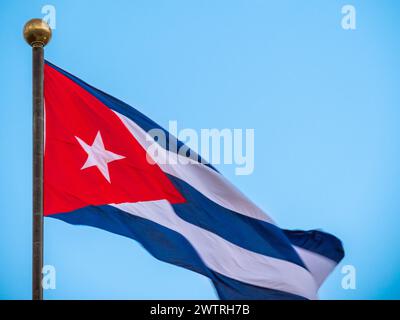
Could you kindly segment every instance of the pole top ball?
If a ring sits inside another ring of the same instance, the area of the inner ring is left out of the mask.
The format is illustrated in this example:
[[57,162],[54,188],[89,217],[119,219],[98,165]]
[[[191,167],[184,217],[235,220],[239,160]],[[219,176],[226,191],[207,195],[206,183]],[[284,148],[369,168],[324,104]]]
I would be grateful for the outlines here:
[[35,47],[43,47],[50,41],[52,33],[51,29],[47,23],[41,19],[36,18],[28,21],[25,25],[23,29],[23,34],[26,41],[30,46]]

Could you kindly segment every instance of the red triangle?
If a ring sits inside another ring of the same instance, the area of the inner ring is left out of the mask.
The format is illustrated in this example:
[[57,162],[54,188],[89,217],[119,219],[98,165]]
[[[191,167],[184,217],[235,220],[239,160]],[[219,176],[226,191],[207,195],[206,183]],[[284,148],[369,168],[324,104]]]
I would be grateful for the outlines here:
[[[168,178],[156,164],[150,164],[146,158],[146,152],[127,129],[115,113],[96,98],[76,83],[48,65],[45,65],[44,87],[45,103],[45,146],[44,169],[44,215],[67,212],[91,205],[158,200],[165,199],[172,203],[179,203],[185,201],[183,197],[176,189]],[[105,149],[125,158],[107,163],[110,183],[96,166],[81,169],[89,156],[78,141],[77,137],[89,145],[94,141],[98,132],[100,132]]]

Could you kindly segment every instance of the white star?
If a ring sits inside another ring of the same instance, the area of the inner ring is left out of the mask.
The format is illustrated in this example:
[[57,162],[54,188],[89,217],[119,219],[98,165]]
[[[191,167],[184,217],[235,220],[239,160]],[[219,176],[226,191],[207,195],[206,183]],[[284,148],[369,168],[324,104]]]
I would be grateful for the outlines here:
[[94,166],[96,166],[109,183],[111,183],[109,173],[108,167],[108,163],[125,158],[125,157],[114,153],[105,149],[103,141],[101,135],[99,130],[91,146],[86,143],[78,137],[76,135],[75,137],[79,143],[88,155],[88,157],[86,161],[82,167],[81,170]]

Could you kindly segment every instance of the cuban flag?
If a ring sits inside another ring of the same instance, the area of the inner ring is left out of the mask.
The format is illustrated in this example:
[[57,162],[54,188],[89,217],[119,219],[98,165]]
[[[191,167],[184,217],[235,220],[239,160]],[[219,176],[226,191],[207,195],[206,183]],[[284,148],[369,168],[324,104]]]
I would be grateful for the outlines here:
[[[290,231],[279,228],[272,219],[231,184],[211,165],[206,163],[200,157],[183,159],[174,163],[162,161],[162,157],[186,157],[175,152],[182,143],[172,138],[164,131],[168,139],[164,145],[158,143],[149,133],[153,129],[163,130],[158,124],[123,102],[91,86],[74,76],[46,61],[44,73],[45,119],[44,192],[44,215],[72,224],[96,227],[137,241],[151,254],[159,260],[195,271],[211,279],[220,299],[316,299],[318,289],[345,254],[340,239],[321,231]],[[159,156],[153,160],[148,152],[150,147]]]

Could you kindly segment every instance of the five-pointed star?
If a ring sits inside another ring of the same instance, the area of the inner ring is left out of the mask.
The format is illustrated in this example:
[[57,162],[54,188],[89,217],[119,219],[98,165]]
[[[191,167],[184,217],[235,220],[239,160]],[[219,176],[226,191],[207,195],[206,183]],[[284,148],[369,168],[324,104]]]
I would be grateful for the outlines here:
[[103,141],[101,135],[99,130],[91,146],[86,143],[78,137],[76,135],[75,137],[79,143],[88,155],[88,157],[86,161],[82,167],[81,170],[94,166],[96,166],[109,183],[111,183],[109,173],[108,167],[108,163],[125,158],[125,157],[114,153],[105,149]]

